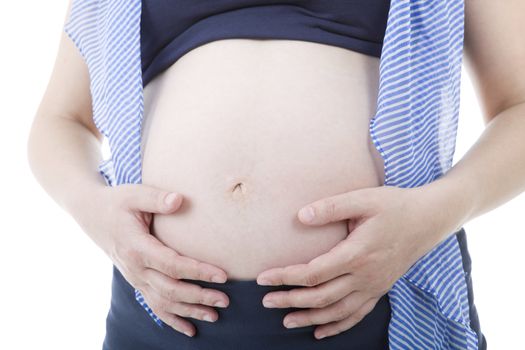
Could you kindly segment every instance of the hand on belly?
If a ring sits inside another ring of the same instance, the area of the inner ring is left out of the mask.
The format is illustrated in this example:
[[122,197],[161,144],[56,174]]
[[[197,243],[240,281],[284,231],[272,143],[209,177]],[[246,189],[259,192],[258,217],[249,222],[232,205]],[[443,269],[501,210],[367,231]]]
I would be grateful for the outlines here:
[[[340,165],[332,164],[327,167],[320,164],[322,170],[316,172],[314,168],[297,166],[281,167],[269,166],[263,167],[260,162],[250,175],[226,177],[223,170],[211,167],[208,172],[199,170],[206,167],[184,165],[184,160],[178,157],[179,170],[167,178],[169,183],[160,186],[181,192],[185,197],[182,206],[177,213],[169,215],[154,215],[152,231],[160,240],[180,253],[215,265],[225,270],[229,278],[252,279],[261,271],[271,267],[305,262],[330,249],[348,234],[346,222],[331,223],[320,227],[308,227],[297,220],[297,211],[311,201],[355,189],[356,179]],[[362,181],[359,186],[364,187]]]
[[[267,71],[253,64],[258,62],[244,57],[221,61],[211,54],[208,60],[205,50],[193,60],[186,59],[177,63],[147,86],[152,99],[146,99],[143,156],[142,182],[184,194],[183,206],[173,215],[154,215],[151,232],[167,245],[184,255],[213,264],[225,270],[230,279],[255,279],[258,273],[269,268],[305,262],[329,250],[348,234],[346,222],[342,221],[318,227],[308,227],[297,220],[297,211],[311,201],[360,188],[380,185],[380,176],[375,165],[368,130],[373,95],[368,94],[363,72],[351,74],[361,56],[353,56],[353,61],[332,68],[338,72],[349,69],[347,78],[335,79],[329,68],[322,73],[312,71],[309,64],[299,65],[292,60],[271,62]],[[326,61],[333,55],[345,55],[340,50],[324,55]],[[247,80],[246,72],[255,72]]]
[[296,203],[297,196],[284,193],[267,192],[250,196],[242,193],[230,193],[230,199],[202,193],[200,197],[194,193],[184,195],[189,201],[184,202],[179,213],[168,215],[155,215],[152,226],[152,233],[167,245],[184,255],[213,264],[225,270],[229,278],[242,279],[254,279],[259,272],[270,267],[307,261],[323,252],[328,250],[347,235],[346,225],[342,222],[330,224],[319,228],[306,227],[298,221],[296,213],[302,204]]

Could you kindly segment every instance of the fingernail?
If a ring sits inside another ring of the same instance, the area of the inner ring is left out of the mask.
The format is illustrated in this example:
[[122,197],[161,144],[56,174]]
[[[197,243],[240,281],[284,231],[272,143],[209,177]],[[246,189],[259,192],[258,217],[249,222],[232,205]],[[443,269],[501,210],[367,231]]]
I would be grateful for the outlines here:
[[288,321],[286,322],[285,323],[285,327],[290,328],[294,328],[298,326],[298,324],[296,322],[292,321]]
[[169,193],[165,198],[165,204],[170,205],[172,204],[178,199],[179,195],[178,193],[172,192],[173,193]]
[[322,334],[318,336],[317,335],[317,339],[321,339],[327,336],[326,334]]
[[263,278],[258,280],[257,279],[257,284],[262,285],[271,285],[271,282],[268,280]]
[[211,277],[212,282],[219,283],[223,283],[225,282],[224,278],[218,275],[215,275]]
[[313,208],[311,206],[307,206],[309,207],[302,208],[299,213],[300,216],[303,222],[309,222],[313,220],[315,216],[315,212]]
[[184,334],[190,337],[192,337],[191,333],[188,331],[184,331]]
[[203,320],[210,322],[213,322],[212,317],[210,315],[206,314],[203,316]]
[[220,301],[216,301],[213,305],[217,307],[226,307],[225,303],[224,302],[219,300]]
[[266,307],[275,307],[274,301],[273,303],[271,300],[263,300],[263,305]]

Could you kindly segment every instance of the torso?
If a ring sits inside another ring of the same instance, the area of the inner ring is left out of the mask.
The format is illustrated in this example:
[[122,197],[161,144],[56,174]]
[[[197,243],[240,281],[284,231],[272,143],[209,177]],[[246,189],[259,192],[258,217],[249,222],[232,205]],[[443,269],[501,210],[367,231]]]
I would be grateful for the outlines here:
[[315,227],[302,224],[297,218],[298,209],[313,201],[359,188],[379,186],[384,182],[382,159],[370,140],[368,125],[375,112],[379,77],[379,58],[324,44],[292,40],[227,39],[211,42],[192,50],[152,80],[144,89],[144,102],[142,183],[184,194],[183,206],[172,215],[154,215],[152,234],[181,254],[216,265],[225,270],[229,279],[254,279],[260,272],[269,268],[307,262],[330,249],[348,235],[346,221]]

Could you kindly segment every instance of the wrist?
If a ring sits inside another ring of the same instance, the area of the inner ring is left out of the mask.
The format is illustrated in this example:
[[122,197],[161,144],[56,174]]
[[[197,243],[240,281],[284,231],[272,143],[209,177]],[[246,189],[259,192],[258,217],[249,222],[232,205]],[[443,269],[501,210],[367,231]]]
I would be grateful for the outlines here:
[[470,186],[459,179],[444,175],[440,178],[432,182],[419,187],[414,188],[418,194],[421,203],[428,203],[428,209],[433,215],[432,220],[436,227],[435,232],[442,235],[436,239],[441,241],[447,238],[447,235],[457,231],[469,220],[474,209],[475,199],[473,192],[469,190]]
[[64,201],[62,206],[70,215],[76,219],[80,218],[88,211],[96,207],[97,203],[101,203],[103,197],[108,188],[108,186],[98,183],[90,184],[83,183],[79,184],[73,185]]
[[64,206],[66,211],[70,214],[80,227],[94,242],[101,249],[108,255],[109,249],[107,241],[108,237],[98,237],[99,230],[97,226],[103,220],[103,216],[107,210],[104,204],[108,203],[111,187],[106,185],[97,184],[76,188],[74,193],[69,196]]

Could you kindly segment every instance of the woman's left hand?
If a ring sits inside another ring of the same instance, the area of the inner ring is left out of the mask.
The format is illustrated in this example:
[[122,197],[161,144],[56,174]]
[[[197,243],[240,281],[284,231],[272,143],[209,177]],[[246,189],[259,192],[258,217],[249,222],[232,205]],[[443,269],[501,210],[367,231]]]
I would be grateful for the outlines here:
[[408,188],[382,186],[360,189],[316,201],[304,208],[313,207],[314,216],[310,221],[299,210],[299,219],[307,225],[321,225],[331,222],[348,219],[348,236],[329,251],[306,263],[268,269],[256,276],[259,285],[297,285],[309,287],[267,293],[263,300],[264,307],[296,307],[309,309],[288,313],[282,322],[287,328],[321,324],[313,331],[316,339],[337,334],[351,328],[369,313],[375,306],[378,300],[391,289],[392,285],[421,257],[431,250],[455,228],[453,208],[440,207],[433,196],[426,193],[424,187]]

